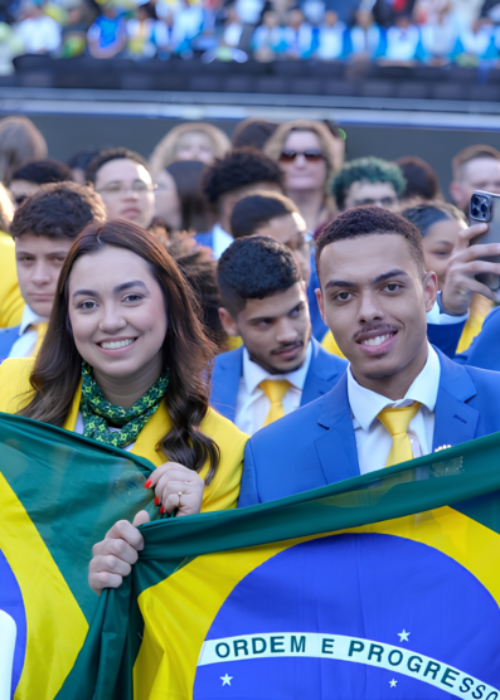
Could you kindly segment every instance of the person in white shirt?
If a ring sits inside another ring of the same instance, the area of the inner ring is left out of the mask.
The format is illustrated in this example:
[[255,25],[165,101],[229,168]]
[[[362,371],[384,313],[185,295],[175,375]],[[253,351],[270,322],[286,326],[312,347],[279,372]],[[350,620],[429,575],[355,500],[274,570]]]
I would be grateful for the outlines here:
[[16,211],[10,230],[15,242],[17,272],[21,293],[26,304],[20,326],[0,331],[0,359],[34,356],[43,342],[57,289],[59,274],[75,238],[88,223],[106,221],[106,211],[100,197],[89,188],[69,182],[44,185],[22,203]]
[[202,182],[202,189],[218,221],[210,232],[196,234],[196,240],[200,244],[211,248],[215,259],[219,259],[222,254],[231,244],[233,239],[230,233],[230,219],[232,211],[237,201],[242,197],[260,190],[272,191],[283,193],[281,170],[278,165],[265,155],[255,150],[246,148],[239,148],[234,150],[222,159],[217,159],[215,163],[207,169]]
[[61,45],[61,26],[56,20],[46,14],[42,7],[30,2],[24,3],[24,18],[19,21],[14,27],[14,31],[16,38],[22,43],[25,54],[41,54],[57,52]]
[[342,59],[345,51],[344,40],[347,27],[343,22],[339,21],[337,13],[332,11],[327,11],[324,16],[324,20],[318,31],[318,47],[316,50],[315,55],[322,60]]
[[327,392],[341,378],[346,366],[345,361],[324,351],[316,341],[311,339],[312,333],[305,283],[293,254],[288,247],[272,238],[263,236],[251,236],[238,239],[223,253],[218,266],[218,282],[222,305],[219,311],[221,321],[228,335],[242,337],[244,346],[216,357],[212,378],[211,405],[233,422],[244,432],[252,434]]
[[391,27],[387,33],[387,44],[385,54],[385,59],[395,62],[411,62],[416,58],[417,50],[420,39],[420,33],[418,27],[412,24],[411,16],[403,15],[397,18],[395,26]]

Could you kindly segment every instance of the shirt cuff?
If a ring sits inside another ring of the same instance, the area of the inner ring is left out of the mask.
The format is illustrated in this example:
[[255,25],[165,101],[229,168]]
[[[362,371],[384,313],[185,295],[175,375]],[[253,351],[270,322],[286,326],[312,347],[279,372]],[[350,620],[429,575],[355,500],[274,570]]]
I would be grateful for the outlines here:
[[432,309],[427,314],[427,323],[435,325],[443,325],[462,324],[467,321],[469,317],[469,313],[461,316],[455,316],[447,314],[443,309],[441,298],[441,292],[438,292],[437,299]]

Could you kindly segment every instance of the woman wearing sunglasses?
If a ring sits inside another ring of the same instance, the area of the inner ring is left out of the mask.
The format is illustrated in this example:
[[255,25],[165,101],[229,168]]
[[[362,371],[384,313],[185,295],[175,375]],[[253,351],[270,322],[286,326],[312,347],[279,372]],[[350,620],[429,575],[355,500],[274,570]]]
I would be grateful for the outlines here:
[[330,220],[336,211],[329,190],[329,185],[334,174],[343,166],[344,142],[341,137],[334,136],[328,127],[323,123],[310,120],[296,120],[281,124],[266,144],[264,151],[269,157],[278,162],[285,176],[285,192],[294,202],[301,212],[306,222],[309,234],[313,234],[320,225]]
[[[244,445],[248,437],[208,406],[208,383],[214,347],[205,334],[189,289],[172,258],[154,236],[131,222],[113,220],[104,224],[89,225],[75,241],[62,268],[48,330],[36,360],[8,360],[0,366],[0,410],[29,417],[132,452],[150,460],[157,468],[144,486],[153,490],[159,511],[184,515],[235,507],[239,493]],[[97,561],[94,585],[96,590],[115,581],[123,565],[113,559],[114,545],[108,541],[119,539],[123,527],[137,531],[124,521],[97,549],[107,555]],[[136,523],[147,521],[147,514],[141,512]]]

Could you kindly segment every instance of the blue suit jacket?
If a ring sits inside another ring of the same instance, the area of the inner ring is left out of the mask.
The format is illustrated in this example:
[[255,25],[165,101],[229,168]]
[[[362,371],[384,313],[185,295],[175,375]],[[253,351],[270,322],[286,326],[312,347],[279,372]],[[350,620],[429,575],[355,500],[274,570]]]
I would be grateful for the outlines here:
[[[243,346],[237,349],[217,356],[215,362],[212,377],[212,383],[210,404],[224,416],[234,422],[238,391],[243,369]],[[324,395],[337,383],[344,373],[347,365],[346,361],[325,351],[313,338],[311,360],[304,385],[301,400],[301,407]]]
[[[273,500],[360,475],[355,437],[347,391],[347,374],[328,394],[256,433],[249,441],[246,448],[239,507]],[[436,404],[433,449],[445,445],[454,445],[500,431],[500,373],[460,366],[438,351],[441,364],[441,377]]]
[[481,331],[476,337],[469,348],[462,355],[457,355],[455,359],[458,363],[491,370],[500,371],[500,308],[496,308],[488,314],[483,324]]
[[0,362],[1,362],[8,357],[10,352],[13,345],[19,338],[19,326],[0,329]]

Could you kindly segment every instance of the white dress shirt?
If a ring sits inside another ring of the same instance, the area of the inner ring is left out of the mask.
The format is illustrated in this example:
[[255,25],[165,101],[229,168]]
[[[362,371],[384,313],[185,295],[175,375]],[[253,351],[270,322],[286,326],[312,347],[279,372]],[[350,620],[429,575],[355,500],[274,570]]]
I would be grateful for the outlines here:
[[365,474],[385,467],[392,445],[392,437],[376,416],[385,408],[402,408],[418,401],[421,405],[419,410],[410,423],[408,432],[414,458],[429,454],[432,450],[435,416],[435,410],[441,370],[439,358],[430,344],[427,362],[408,390],[404,398],[395,402],[382,395],[362,387],[355,379],[349,366],[347,377],[348,394],[356,440],[360,473]]
[[234,240],[233,237],[222,228],[219,223],[216,223],[213,228],[213,253],[216,260],[218,260],[226,249],[229,247]]
[[8,358],[22,358],[31,357],[35,348],[38,337],[38,331],[31,326],[48,322],[47,317],[42,317],[37,314],[26,304],[24,308],[23,314],[19,328],[19,337],[12,346]]
[[271,406],[269,399],[258,384],[265,380],[275,381],[286,380],[292,385],[283,398],[283,407],[286,415],[300,407],[302,392],[312,356],[312,344],[309,343],[303,364],[297,369],[286,374],[271,375],[259,365],[252,361],[246,348],[243,351],[243,371],[239,386],[235,416],[235,423],[238,428],[251,436],[258,430],[262,428]]

